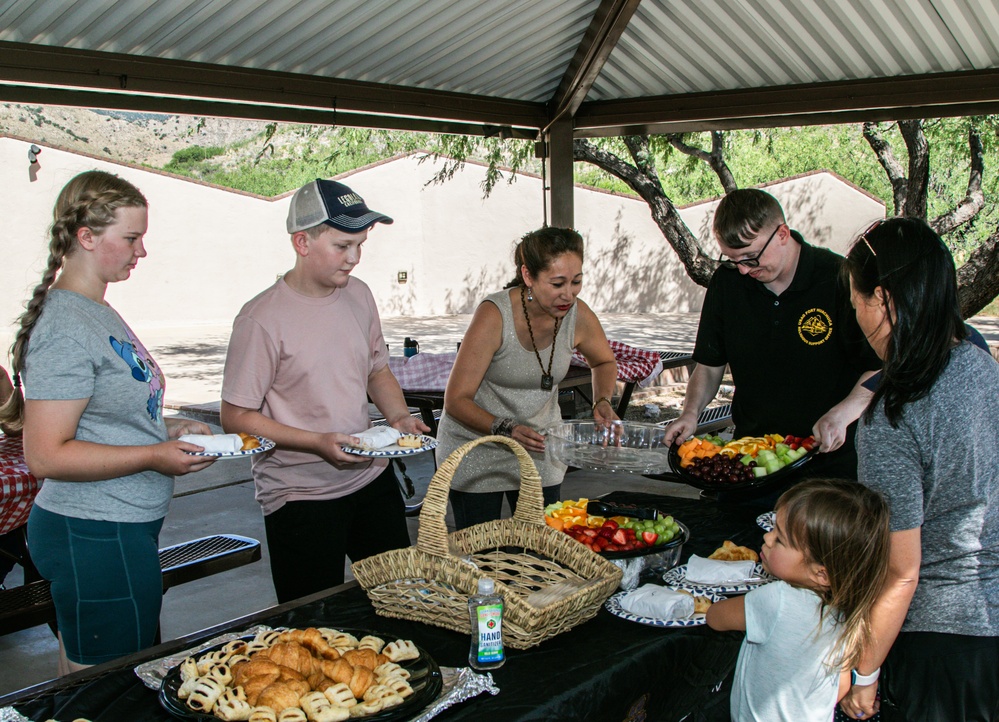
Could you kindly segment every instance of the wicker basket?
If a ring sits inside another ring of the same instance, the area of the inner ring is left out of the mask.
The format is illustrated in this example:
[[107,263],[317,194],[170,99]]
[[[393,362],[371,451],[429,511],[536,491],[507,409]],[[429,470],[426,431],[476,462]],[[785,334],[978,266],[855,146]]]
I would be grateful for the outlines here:
[[[545,523],[540,477],[531,457],[518,443],[504,436],[486,436],[460,446],[443,462],[431,480],[421,512],[417,545],[382,553],[352,564],[353,572],[380,615],[415,620],[465,633],[470,631],[468,598],[476,593],[478,578],[491,577],[504,599],[503,642],[515,650],[532,647],[591,618],[620,583],[622,569]],[[507,444],[519,460],[522,486],[514,518],[484,523],[448,535],[444,520],[451,481],[461,460],[477,445],[487,443]]]

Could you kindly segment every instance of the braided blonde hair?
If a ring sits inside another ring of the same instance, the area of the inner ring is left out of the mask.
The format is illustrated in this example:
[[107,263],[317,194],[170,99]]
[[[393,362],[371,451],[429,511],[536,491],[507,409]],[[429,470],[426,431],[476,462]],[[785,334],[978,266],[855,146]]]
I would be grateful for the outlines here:
[[128,207],[148,207],[148,201],[135,186],[118,176],[102,171],[93,170],[78,174],[63,187],[55,203],[50,233],[49,256],[41,281],[35,288],[19,321],[20,326],[10,350],[14,392],[0,410],[0,427],[8,434],[19,434],[23,426],[24,397],[22,392],[20,375],[23,369],[31,333],[41,314],[49,290],[63,266],[64,259],[76,249],[76,238],[78,230],[85,227],[98,234],[115,222],[117,209]]

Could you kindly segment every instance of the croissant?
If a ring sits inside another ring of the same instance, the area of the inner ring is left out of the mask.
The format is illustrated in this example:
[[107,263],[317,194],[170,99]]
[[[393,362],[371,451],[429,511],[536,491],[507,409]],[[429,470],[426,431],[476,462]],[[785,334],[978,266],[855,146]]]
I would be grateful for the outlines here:
[[391,660],[369,648],[358,648],[346,651],[342,655],[343,659],[353,666],[361,666],[373,671],[377,666]]
[[242,684],[248,703],[254,706],[259,706],[259,695],[265,689],[278,681],[278,672],[270,674],[263,674],[247,678]]
[[348,685],[353,696],[357,699],[362,699],[365,691],[374,683],[375,679],[374,674],[372,670],[362,666],[354,667],[354,672]]
[[278,642],[267,653],[267,658],[278,664],[295,670],[306,677],[314,672],[314,659],[310,651],[300,644],[293,642]]
[[284,710],[290,707],[297,707],[302,692],[292,688],[289,683],[281,682],[275,682],[262,690],[257,698],[257,704],[261,706],[266,706],[271,708],[280,714]]
[[326,660],[320,661],[321,669],[324,675],[335,682],[349,683],[353,675],[353,666],[343,658],[335,661]]
[[261,658],[262,659],[254,659],[234,665],[232,669],[233,681],[233,686],[238,686],[244,683],[245,680],[263,674],[273,674],[276,681],[280,671],[278,665],[270,660]]

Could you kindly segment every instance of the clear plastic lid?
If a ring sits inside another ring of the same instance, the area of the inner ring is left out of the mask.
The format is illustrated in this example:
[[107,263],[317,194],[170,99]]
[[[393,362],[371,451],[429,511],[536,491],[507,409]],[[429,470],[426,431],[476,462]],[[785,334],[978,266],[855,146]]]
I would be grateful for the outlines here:
[[491,578],[486,577],[478,579],[478,595],[485,595],[492,594],[495,588],[493,579]]

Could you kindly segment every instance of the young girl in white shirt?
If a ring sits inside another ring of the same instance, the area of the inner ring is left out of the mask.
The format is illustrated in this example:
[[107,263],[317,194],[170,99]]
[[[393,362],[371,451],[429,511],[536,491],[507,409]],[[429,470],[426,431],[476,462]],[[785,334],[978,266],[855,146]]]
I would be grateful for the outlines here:
[[714,604],[707,613],[707,623],[716,630],[746,630],[736,667],[731,700],[731,719],[800,722],[830,722],[836,703],[853,684],[874,684],[877,679],[858,677],[851,673],[870,637],[870,611],[883,586],[888,571],[889,509],[883,497],[858,483],[845,480],[816,479],[800,483],[782,495],[775,506],[775,527],[765,535],[760,558],[764,569],[779,580],[744,595]]

